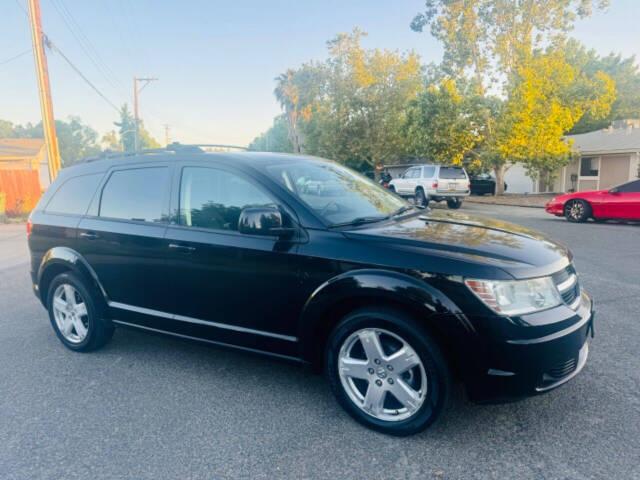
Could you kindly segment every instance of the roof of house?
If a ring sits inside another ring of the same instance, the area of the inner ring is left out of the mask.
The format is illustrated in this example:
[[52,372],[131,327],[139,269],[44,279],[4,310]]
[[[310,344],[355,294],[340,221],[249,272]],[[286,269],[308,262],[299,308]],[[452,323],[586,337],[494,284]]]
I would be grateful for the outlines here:
[[37,157],[43,149],[45,145],[44,139],[34,138],[0,138],[0,160],[22,160],[31,159]]
[[605,153],[628,152],[635,152],[640,151],[640,128],[625,127],[627,128],[608,129],[604,129],[586,133],[573,135],[568,135],[566,138],[574,141],[573,148],[582,153]]

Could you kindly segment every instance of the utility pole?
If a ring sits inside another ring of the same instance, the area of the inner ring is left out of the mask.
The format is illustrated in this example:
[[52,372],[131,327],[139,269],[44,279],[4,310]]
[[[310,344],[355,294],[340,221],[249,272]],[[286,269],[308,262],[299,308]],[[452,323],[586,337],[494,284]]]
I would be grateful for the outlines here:
[[39,0],[28,0],[29,17],[34,57],[41,109],[43,129],[48,160],[50,182],[54,180],[61,166],[58,144],[56,135],[47,63],[44,47],[45,36],[42,27],[40,7]]
[[165,130],[165,146],[168,146],[169,144],[169,133],[170,125],[168,124],[163,124],[163,126]]
[[[140,78],[134,77],[134,107],[135,129],[135,146],[134,150],[139,150],[139,116],[138,99],[138,95],[150,82],[158,80],[157,78]],[[145,82],[140,89],[138,89],[138,82]]]

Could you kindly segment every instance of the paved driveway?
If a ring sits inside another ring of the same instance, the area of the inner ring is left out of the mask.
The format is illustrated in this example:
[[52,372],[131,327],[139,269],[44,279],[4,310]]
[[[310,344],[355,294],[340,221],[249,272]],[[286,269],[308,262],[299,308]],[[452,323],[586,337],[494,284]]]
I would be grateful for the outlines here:
[[597,301],[596,336],[589,361],[583,372],[567,385],[544,396],[506,405],[479,406],[469,403],[458,388],[450,413],[428,431],[410,438],[397,439],[372,432],[353,422],[335,403],[323,379],[298,366],[272,359],[120,329],[106,348],[91,354],[75,354],[64,349],[52,332],[45,312],[30,292],[23,227],[0,226],[0,479],[92,478],[179,479],[222,478],[264,479],[285,478],[379,479],[398,478],[640,479],[640,226],[608,224],[574,224],[546,215],[542,210],[465,204],[462,210],[517,222],[544,232],[571,247],[584,285]]

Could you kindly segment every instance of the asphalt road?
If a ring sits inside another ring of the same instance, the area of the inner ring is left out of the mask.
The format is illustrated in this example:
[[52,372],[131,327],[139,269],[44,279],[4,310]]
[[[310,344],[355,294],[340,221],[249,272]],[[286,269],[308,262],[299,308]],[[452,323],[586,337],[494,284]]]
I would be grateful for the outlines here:
[[92,478],[179,479],[222,478],[265,479],[289,478],[356,479],[420,478],[463,479],[505,478],[532,479],[640,479],[640,225],[600,224],[571,224],[547,215],[540,209],[465,204],[462,210],[516,222],[536,229],[570,246],[585,289],[596,299],[597,311],[596,335],[585,370],[568,384],[544,396],[505,405],[480,406],[470,403],[458,388],[449,414],[425,433],[400,439],[372,432],[353,422],[336,403],[322,377],[283,361],[119,328],[110,344],[96,353],[80,354],[67,351],[53,334],[46,313],[30,291],[24,226],[0,226],[0,479]]

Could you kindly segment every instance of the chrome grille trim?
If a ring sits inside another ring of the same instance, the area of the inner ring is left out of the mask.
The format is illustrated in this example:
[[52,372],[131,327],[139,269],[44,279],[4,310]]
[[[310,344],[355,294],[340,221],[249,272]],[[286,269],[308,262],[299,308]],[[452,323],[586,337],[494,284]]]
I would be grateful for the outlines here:
[[572,287],[577,280],[577,276],[576,275],[572,273],[567,280],[557,285],[558,290],[562,293]]

